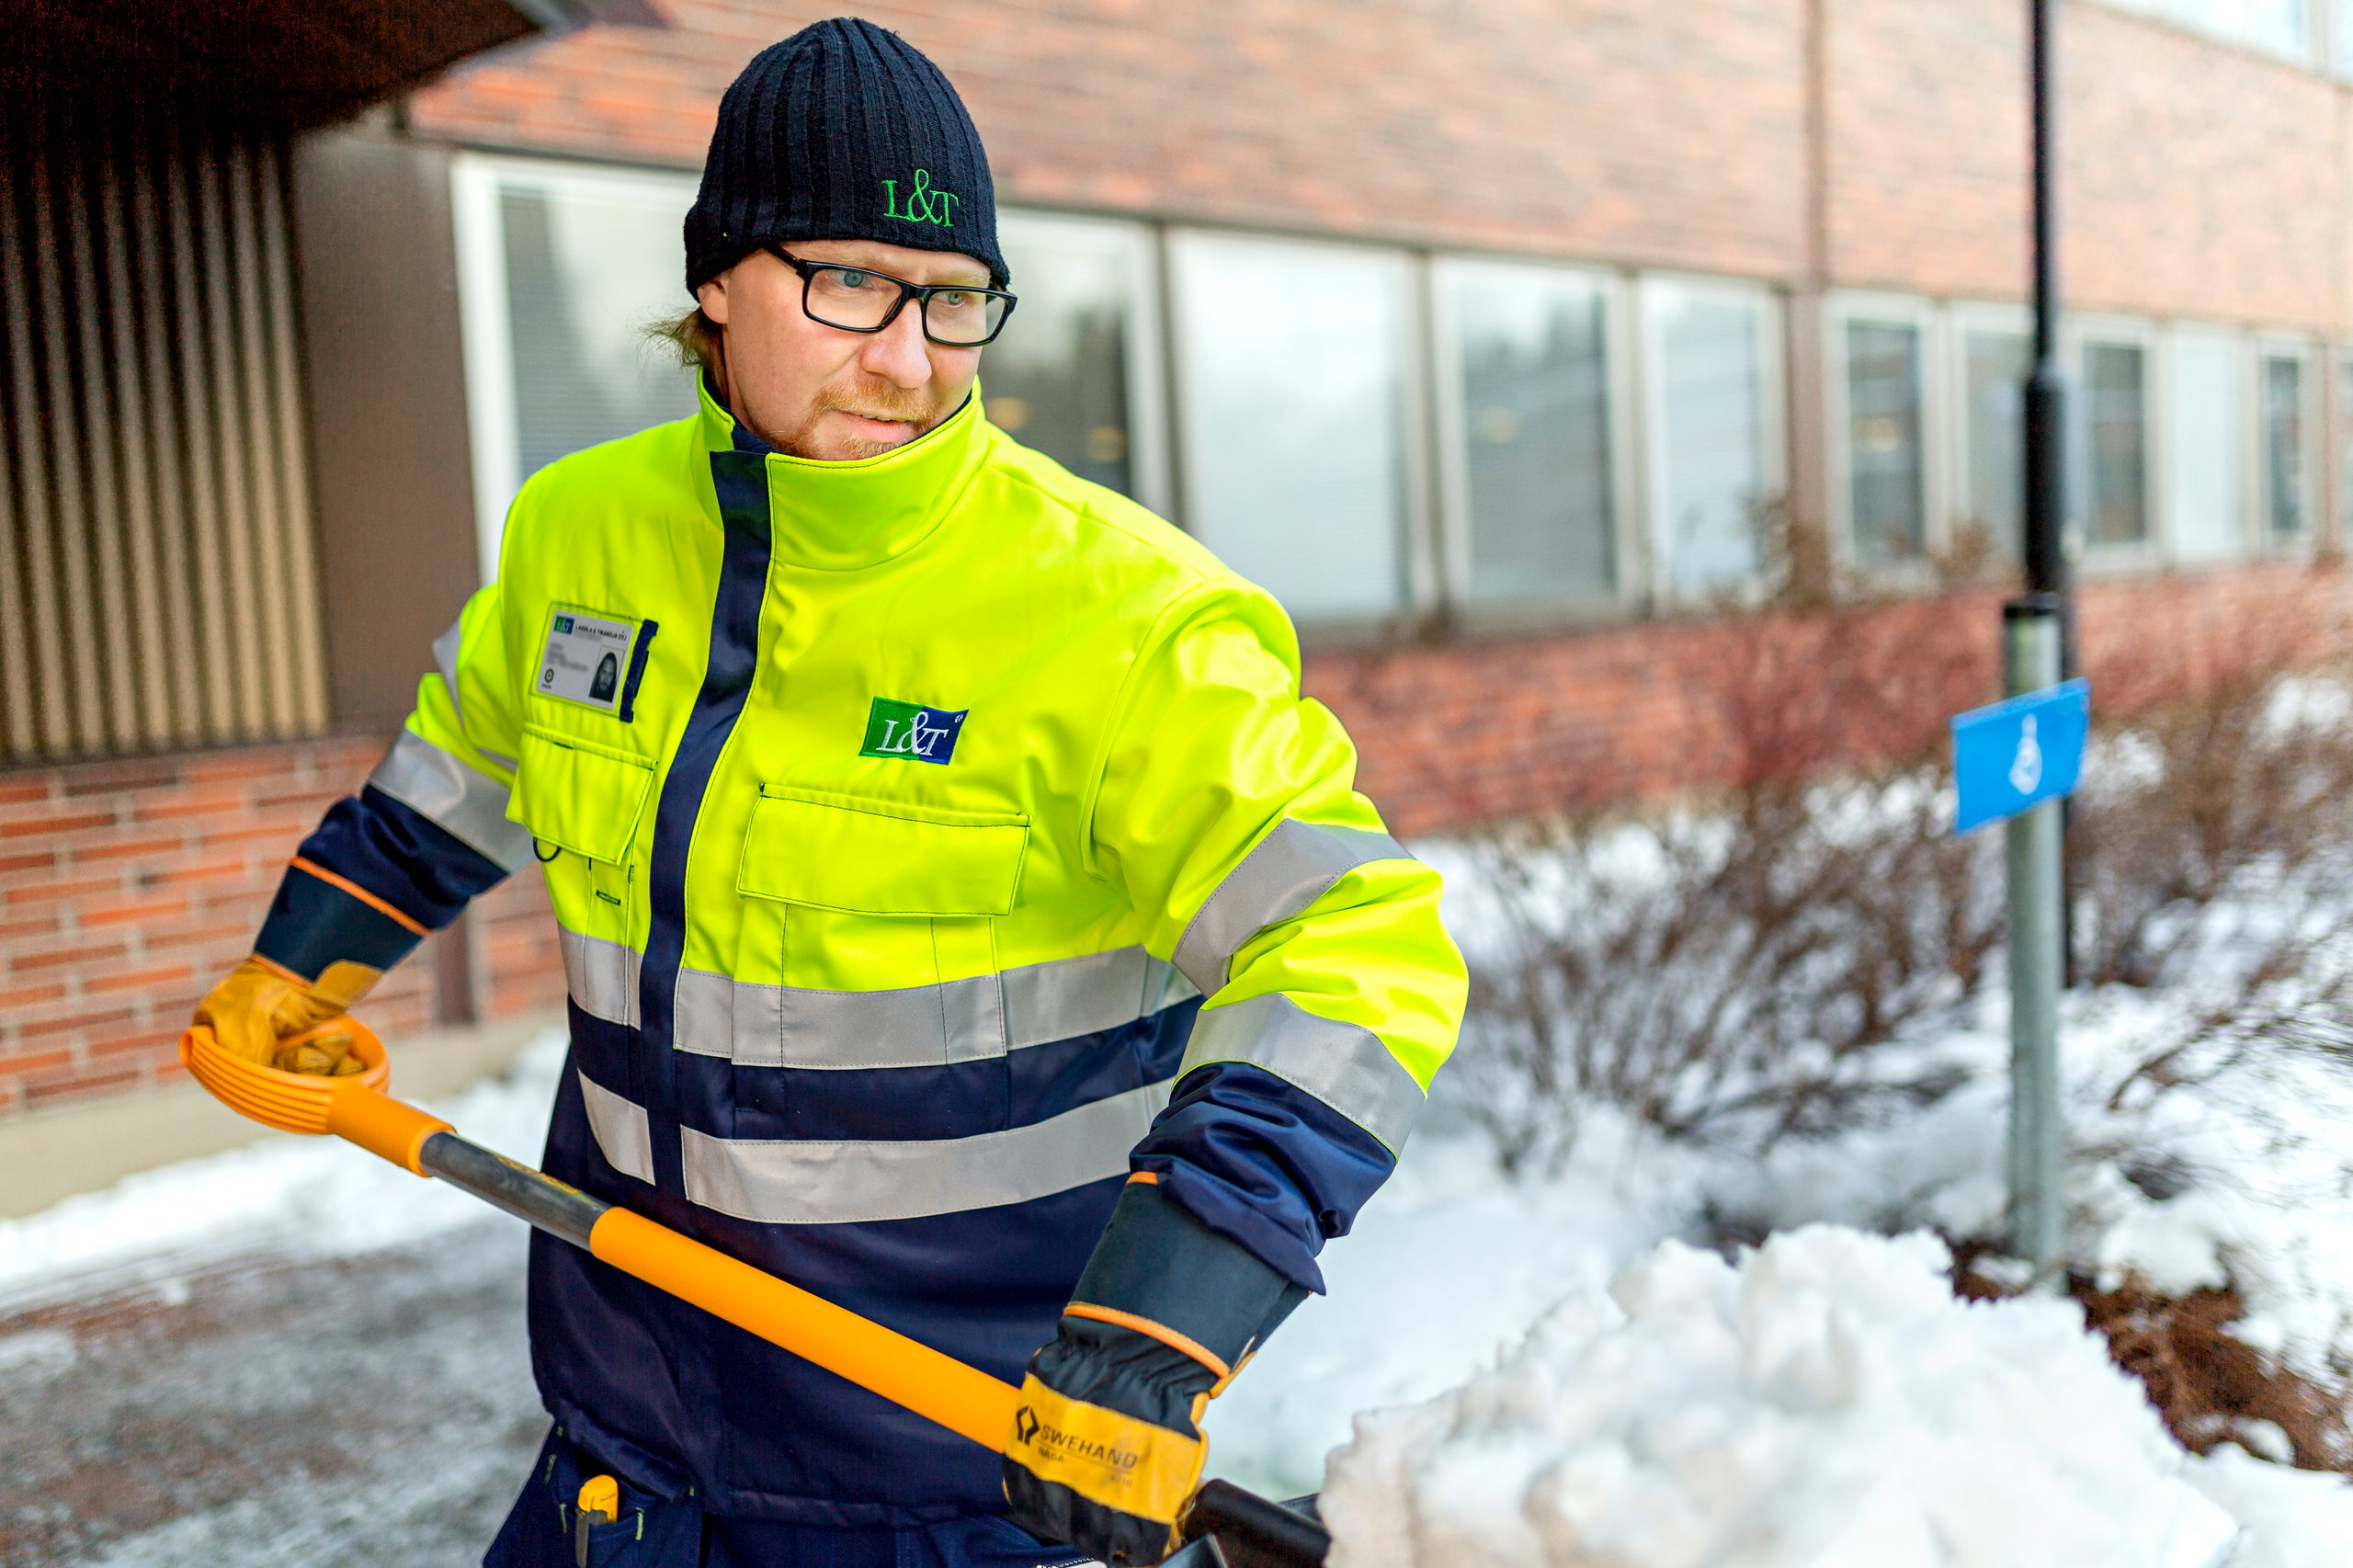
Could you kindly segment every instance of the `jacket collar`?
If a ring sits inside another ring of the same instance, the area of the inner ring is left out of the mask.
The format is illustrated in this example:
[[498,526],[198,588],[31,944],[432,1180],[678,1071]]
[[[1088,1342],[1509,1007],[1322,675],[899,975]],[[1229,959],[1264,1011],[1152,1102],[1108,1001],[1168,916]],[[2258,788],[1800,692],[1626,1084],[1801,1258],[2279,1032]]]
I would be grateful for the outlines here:
[[775,452],[738,425],[704,379],[698,378],[701,442],[706,452],[755,451],[764,453],[772,553],[790,563],[818,570],[852,570],[891,560],[921,543],[939,526],[985,459],[990,438],[977,383],[964,403],[938,426],[898,449],[871,459],[828,462]]

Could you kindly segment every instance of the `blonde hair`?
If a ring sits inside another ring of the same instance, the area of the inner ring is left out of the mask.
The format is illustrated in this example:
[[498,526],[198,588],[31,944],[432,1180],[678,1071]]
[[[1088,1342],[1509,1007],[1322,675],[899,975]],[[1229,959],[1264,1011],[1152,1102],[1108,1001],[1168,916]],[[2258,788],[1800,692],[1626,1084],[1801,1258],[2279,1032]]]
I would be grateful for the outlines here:
[[658,322],[647,328],[648,336],[669,345],[683,367],[696,370],[724,396],[726,385],[723,328],[708,316],[699,305],[675,319]]

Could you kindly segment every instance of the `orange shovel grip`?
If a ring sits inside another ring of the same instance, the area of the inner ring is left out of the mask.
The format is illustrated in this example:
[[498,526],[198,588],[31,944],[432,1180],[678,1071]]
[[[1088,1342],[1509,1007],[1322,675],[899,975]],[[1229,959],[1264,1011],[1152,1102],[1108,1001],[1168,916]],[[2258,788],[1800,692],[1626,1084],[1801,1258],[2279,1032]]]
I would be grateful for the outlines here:
[[598,1218],[589,1238],[592,1256],[995,1451],[1001,1451],[1010,1431],[1019,1391],[997,1378],[626,1210],[615,1207]]

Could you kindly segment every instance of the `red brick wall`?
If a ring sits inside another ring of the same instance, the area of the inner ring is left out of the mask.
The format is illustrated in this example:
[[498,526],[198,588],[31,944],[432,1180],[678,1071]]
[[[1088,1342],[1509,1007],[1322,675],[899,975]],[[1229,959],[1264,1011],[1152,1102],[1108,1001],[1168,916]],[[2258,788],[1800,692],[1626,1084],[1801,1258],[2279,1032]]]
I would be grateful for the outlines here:
[[488,56],[414,98],[410,123],[425,136],[699,168],[722,92],[753,53],[813,19],[848,9],[902,32],[951,74],[987,142],[1001,199],[1771,275],[1791,272],[1804,244],[1802,0],[1712,0],[1702,6],[1633,0],[1042,0],[1020,6],[922,0],[843,6],[782,0],[657,0],[669,29],[599,28]]
[[[2341,135],[2347,92],[2307,68],[2212,41],[2106,5],[2074,4],[2061,15],[2063,269],[2071,305],[2330,330],[2345,322],[2339,251],[2350,192]],[[2027,289],[2028,109],[2022,50],[2025,6],[2011,0],[1839,0],[1826,8],[1830,273],[1837,283],[2015,299]]]
[[[1798,771],[1856,756],[1895,756],[1938,742],[1949,715],[1997,695],[1999,595],[1983,592],[1940,599],[1904,601],[1814,620],[1753,618],[1644,622],[1574,636],[1369,653],[1325,652],[1308,656],[1304,685],[1344,720],[1363,756],[1359,782],[1400,834],[1427,834],[1493,819],[1728,784],[1747,776]],[[2082,659],[2100,713],[2131,712],[2248,665],[2345,651],[2353,597],[2340,570],[2271,565],[2233,572],[2092,582],[2078,599]]]
[[[201,992],[245,954],[289,855],[333,800],[356,788],[383,751],[381,737],[369,737],[0,774],[0,1115],[50,1102],[163,1083],[178,1075],[176,1040]],[[494,1017],[562,1003],[562,963],[535,869],[495,891],[473,913],[484,1013]],[[445,934],[392,973],[368,1003],[369,1018],[390,1033],[432,1023],[436,950]]]
[[[1005,199],[1802,279],[1809,246],[1805,0],[1041,0],[1015,7],[945,0],[893,0],[852,7],[922,46],[955,78],[987,141]],[[2351,324],[2353,163],[2347,90],[2313,72],[2100,4],[2075,3],[2062,14],[2064,267],[2078,306],[2329,329]],[[2015,299],[2026,289],[2027,108],[2019,0],[1814,0],[1823,18],[1825,258],[1833,282]],[[777,0],[657,0],[669,28],[600,28],[489,55],[415,96],[411,124],[427,137],[699,168],[721,92],[756,50],[836,6]]]

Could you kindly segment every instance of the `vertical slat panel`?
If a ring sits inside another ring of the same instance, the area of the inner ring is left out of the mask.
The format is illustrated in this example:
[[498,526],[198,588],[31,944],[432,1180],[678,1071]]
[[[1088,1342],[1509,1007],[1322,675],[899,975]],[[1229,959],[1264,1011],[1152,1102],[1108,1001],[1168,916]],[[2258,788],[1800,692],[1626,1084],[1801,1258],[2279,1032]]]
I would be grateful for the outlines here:
[[122,482],[121,524],[126,536],[130,566],[131,625],[117,631],[117,647],[135,674],[139,699],[136,733],[148,746],[168,744],[174,730],[164,633],[168,610],[162,585],[148,422],[149,401],[139,344],[140,301],[130,259],[133,231],[125,199],[125,184],[139,158],[140,146],[119,129],[110,136],[106,165],[97,182],[99,225],[105,249],[104,311],[108,330],[105,356],[113,373]]
[[36,650],[34,665],[40,676],[36,712],[44,750],[59,754],[71,752],[76,744],[54,530],[55,506],[49,477],[50,460],[45,443],[46,398],[40,373],[40,336],[27,269],[28,256],[43,258],[40,269],[46,269],[45,163],[36,143],[17,171],[27,209],[17,244],[10,245],[0,258],[0,282],[5,282],[10,327],[10,359],[19,418],[13,435],[22,485],[28,609]]
[[194,126],[83,121],[0,104],[0,762],[129,753],[169,744],[314,734],[326,724],[325,678],[282,150],[278,140]]
[[109,358],[102,314],[116,309],[111,293],[98,285],[102,274],[91,233],[99,160],[85,155],[71,164],[62,193],[71,269],[63,275],[75,282],[55,321],[62,365],[72,356],[70,378],[82,397],[83,456],[89,482],[85,524],[87,537],[80,557],[88,562],[95,595],[83,595],[83,611],[90,622],[97,665],[82,676],[94,688],[101,686],[104,732],[85,735],[85,744],[129,752],[142,744],[129,643],[131,631],[123,531],[125,499],[107,365]]
[[33,187],[39,337],[45,376],[60,608],[72,655],[68,680],[77,747],[95,752],[107,744],[97,612],[92,596],[90,531],[85,454],[74,392],[74,336],[62,284],[69,264],[56,210],[59,181],[56,165],[47,161]]
[[227,631],[235,676],[237,733],[244,738],[260,738],[269,728],[266,679],[267,650],[256,632],[262,589],[250,474],[241,428],[244,404],[236,351],[237,316],[233,270],[230,252],[224,138],[208,138],[199,144],[196,171],[197,207],[203,216],[200,241],[216,460],[227,571]]
[[[28,480],[22,461],[9,461],[0,472],[0,733],[11,756],[31,756],[39,749],[35,693],[35,674],[27,576],[19,565],[19,547],[30,531],[31,497],[19,495],[17,486]],[[25,309],[19,260],[23,244],[16,199],[17,156],[11,127],[0,123],[0,156],[9,160],[0,170],[0,335],[6,340],[0,349],[7,360],[5,426],[0,424],[0,452],[14,453],[22,433],[37,422],[29,390],[28,313]]]
[[172,179],[164,140],[147,132],[131,166],[131,223],[128,235],[137,254],[139,330],[148,398],[144,437],[154,477],[154,520],[162,589],[171,608],[172,652],[162,671],[170,695],[171,741],[192,744],[204,733],[205,652],[191,569],[179,405],[174,389],[171,358],[173,312],[167,274],[170,240],[162,187]]
[[204,248],[197,229],[202,207],[194,171],[201,153],[176,132],[171,139],[172,154],[165,163],[172,244],[180,373],[180,405],[184,427],[188,499],[196,568],[192,623],[198,628],[205,676],[205,713],[208,737],[228,739],[239,731],[233,646],[235,631],[229,608],[229,576],[209,391],[210,382],[204,323],[210,305],[199,263]]
[[297,720],[289,616],[290,597],[279,495],[275,425],[267,381],[265,302],[253,189],[254,162],[244,144],[233,142],[225,151],[222,170],[233,285],[237,305],[235,338],[250,522],[247,532],[256,559],[257,627],[266,651],[264,691],[268,727],[277,732],[290,731]]
[[326,683],[315,535],[308,474],[308,449],[304,438],[291,263],[289,253],[285,165],[278,144],[264,143],[257,150],[259,210],[270,333],[269,374],[280,468],[280,486],[291,591],[291,645],[299,722],[309,729],[326,724]]

